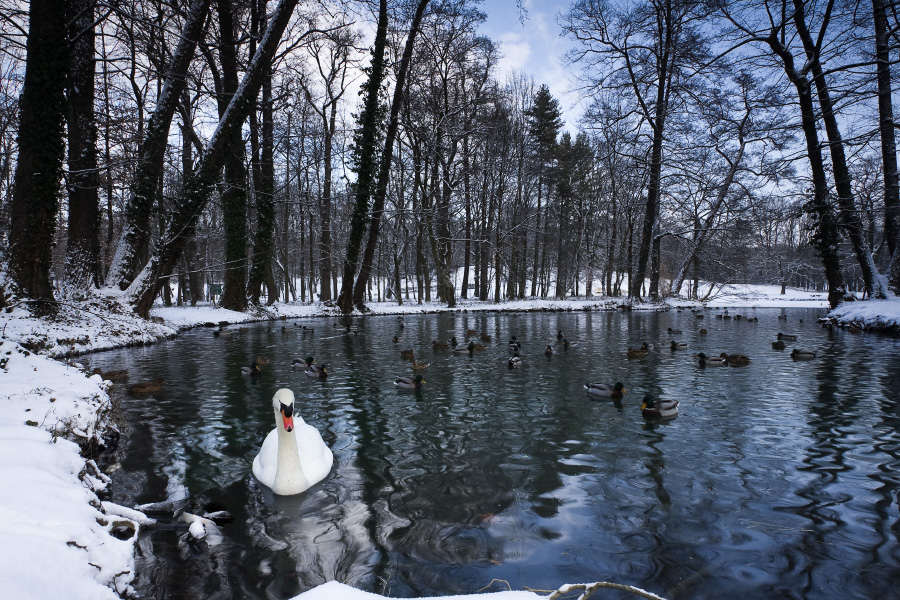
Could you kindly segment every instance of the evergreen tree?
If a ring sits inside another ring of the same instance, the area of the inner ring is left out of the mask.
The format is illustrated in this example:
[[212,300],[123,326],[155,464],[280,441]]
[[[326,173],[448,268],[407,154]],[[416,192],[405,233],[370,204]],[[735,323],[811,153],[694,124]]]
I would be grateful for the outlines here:
[[[543,267],[546,262],[546,250],[545,246],[546,234],[546,221],[542,229],[542,201],[549,172],[553,165],[557,143],[557,137],[562,126],[561,112],[558,101],[551,95],[548,86],[544,83],[535,94],[533,105],[527,112],[530,143],[538,179],[535,229],[534,236],[533,271],[531,296],[537,295],[537,283],[543,276]],[[546,293],[546,287],[542,287],[544,296]],[[541,250],[544,254],[542,259]]]

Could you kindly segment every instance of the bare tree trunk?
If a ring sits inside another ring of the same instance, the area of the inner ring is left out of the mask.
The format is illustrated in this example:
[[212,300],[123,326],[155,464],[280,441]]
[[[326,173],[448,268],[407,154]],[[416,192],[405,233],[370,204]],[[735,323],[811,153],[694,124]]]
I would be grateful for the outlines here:
[[94,57],[94,14],[95,0],[69,0],[67,4],[70,42],[69,77],[67,89],[68,103],[68,163],[69,167],[68,188],[68,231],[66,253],[66,286],[73,291],[99,287],[101,280],[99,182],[97,171],[97,129],[94,117],[95,62]]
[[270,65],[280,40],[298,0],[280,0],[275,10],[242,82],[233,96],[225,113],[200,159],[193,175],[179,195],[175,210],[158,247],[148,263],[128,289],[136,313],[144,317],[148,316],[161,279],[171,273],[187,241],[194,233],[199,216],[209,197],[212,187],[225,159],[227,142],[235,129],[239,129],[253,107],[253,101],[261,86],[264,70]]
[[[359,308],[363,308],[363,292],[370,276],[375,250],[377,244],[387,191],[394,145],[399,125],[399,114],[403,98],[403,90],[420,24],[429,0],[419,0],[407,37],[397,76],[380,166],[369,225],[369,233],[359,274],[353,289],[353,304]],[[343,312],[349,312],[341,306]]]
[[64,151],[65,86],[69,46],[66,39],[66,13],[64,0],[32,0],[29,9],[29,27],[25,75],[19,107],[19,149],[10,211],[9,262],[11,274],[21,295],[41,302],[34,307],[36,313],[51,313],[55,310],[53,288],[50,278],[53,241],[59,204],[59,188]]
[[851,178],[844,150],[842,138],[834,112],[829,90],[823,71],[819,51],[806,26],[803,0],[793,0],[795,10],[793,18],[807,54],[819,100],[822,118],[828,138],[841,221],[851,243],[864,279],[867,294],[872,298],[885,299],[888,292],[883,278],[875,265],[870,247],[865,238],[857,204],[854,199]]
[[[254,166],[254,181],[257,227],[253,245],[250,276],[248,286],[250,301],[254,304],[259,304],[262,285],[265,284],[267,289],[267,304],[272,305],[277,297],[277,293],[272,266],[273,258],[275,219],[274,186],[274,125],[272,87],[272,70],[270,65],[263,76],[261,104],[262,128],[261,144],[259,160]],[[257,32],[261,30],[266,13],[266,0],[259,0],[254,12]],[[254,44],[250,48],[255,51]]]
[[872,0],[874,21],[879,114],[879,125],[883,163],[885,219],[884,233],[892,260],[889,275],[889,285],[894,294],[900,294],[900,222],[900,184],[898,184],[898,172],[892,103],[892,83],[891,78],[888,27],[884,0]]
[[107,277],[106,284],[124,290],[130,286],[141,269],[150,245],[150,219],[156,200],[157,183],[161,178],[166,147],[171,121],[187,82],[187,71],[202,33],[211,0],[193,0],[176,50],[171,60],[162,91],[153,114],[148,122],[146,134],[141,144],[138,161],[128,200],[123,215],[123,227]]

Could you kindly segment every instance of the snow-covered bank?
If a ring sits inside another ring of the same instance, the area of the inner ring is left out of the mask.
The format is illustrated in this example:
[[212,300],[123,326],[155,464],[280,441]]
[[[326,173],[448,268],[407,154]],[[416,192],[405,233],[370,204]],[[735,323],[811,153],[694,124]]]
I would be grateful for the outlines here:
[[832,323],[843,327],[854,328],[896,335],[900,335],[900,300],[870,300],[872,301],[844,303],[829,313],[828,318]]
[[34,354],[13,341],[0,342],[0,478],[3,482],[0,511],[0,596],[7,598],[32,598],[113,599],[128,591],[134,576],[134,544],[143,516],[130,510],[98,500],[97,494],[107,487],[109,479],[97,469],[95,462],[82,458],[78,444],[102,434],[98,429],[110,408],[107,386],[98,375],[88,377],[80,369]]

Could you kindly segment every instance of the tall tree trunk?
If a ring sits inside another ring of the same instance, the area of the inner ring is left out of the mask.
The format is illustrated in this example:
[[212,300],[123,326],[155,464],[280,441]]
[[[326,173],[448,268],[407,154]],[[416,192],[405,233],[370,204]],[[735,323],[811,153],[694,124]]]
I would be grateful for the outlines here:
[[[223,209],[225,274],[221,306],[230,310],[243,311],[247,308],[246,286],[247,234],[247,216],[246,171],[244,166],[245,150],[241,127],[229,129],[230,140],[226,142],[227,148],[224,166],[224,181],[220,193]],[[222,72],[222,88],[218,98],[219,116],[221,120],[238,86],[237,55],[236,39],[234,33],[234,5],[232,0],[217,0],[217,9],[219,24],[219,56]]]
[[[370,277],[375,250],[377,244],[387,191],[394,145],[399,125],[399,115],[403,97],[403,90],[420,24],[429,0],[419,0],[407,37],[399,68],[390,110],[390,115],[380,165],[369,227],[369,233],[359,274],[353,289],[353,304],[362,310],[363,306],[363,293]],[[349,312],[338,301],[343,312]]]
[[364,106],[359,118],[359,125],[354,144],[357,178],[346,256],[343,263],[341,291],[336,304],[344,314],[352,313],[354,302],[354,280],[359,262],[359,254],[362,244],[368,218],[369,202],[377,183],[376,160],[376,145],[378,136],[379,92],[385,76],[385,55],[388,21],[387,0],[379,0],[379,15],[368,80],[364,84]]
[[66,38],[66,2],[62,0],[32,0],[30,4],[25,75],[20,102],[18,143],[19,149],[10,213],[9,258],[10,271],[21,295],[41,302],[35,306],[35,313],[52,313],[55,309],[52,283],[50,279],[53,241],[59,204],[59,189],[64,152],[65,88],[69,45]]
[[801,125],[804,133],[813,184],[813,195],[806,208],[815,216],[817,223],[815,243],[820,255],[829,289],[829,302],[832,307],[836,307],[847,293],[840,267],[839,248],[840,238],[837,220],[828,202],[829,193],[821,147],[818,137],[816,113],[812,93],[811,84],[808,79],[796,70],[793,56],[773,35],[766,39],[771,49],[782,61],[786,74],[796,89],[801,116]]
[[892,101],[892,88],[889,45],[890,41],[884,0],[872,0],[875,35],[875,49],[878,92],[879,122],[883,166],[885,218],[884,232],[889,252],[892,258],[889,276],[889,285],[893,293],[900,295],[900,222],[900,183],[898,183],[898,172]]
[[[274,186],[274,125],[272,87],[272,70],[270,65],[263,77],[261,103],[262,130],[260,156],[254,170],[254,184],[257,227],[254,239],[248,290],[250,301],[254,304],[259,304],[262,285],[265,284],[267,289],[267,304],[273,304],[277,296],[272,265],[273,260],[275,219]],[[254,13],[255,31],[261,31],[266,13],[266,0],[259,0]]]
[[336,129],[337,101],[332,101],[329,115],[325,122],[324,155],[324,178],[320,209],[321,229],[321,235],[319,248],[320,256],[321,301],[332,301],[331,287],[330,283],[332,276],[332,247],[331,222],[332,202],[333,154],[333,142]]
[[[828,140],[841,221],[849,239],[864,279],[867,294],[872,298],[885,299],[888,292],[883,278],[875,265],[870,247],[864,235],[864,230],[858,207],[854,199],[851,177],[844,150],[842,138],[834,111],[827,82],[822,69],[820,53],[806,26],[803,0],[794,0],[794,21],[807,54],[807,59],[810,65]],[[823,29],[827,27],[827,16],[826,24],[822,25]]]
[[74,291],[99,286],[101,281],[99,181],[97,173],[97,130],[94,114],[95,66],[94,53],[94,14],[95,0],[69,0],[67,4],[70,46],[68,91],[68,163],[69,167],[68,188],[68,239],[66,251],[66,286]]
[[150,260],[128,289],[136,313],[144,317],[148,316],[161,279],[169,275],[176,264],[187,241],[194,233],[199,216],[208,199],[217,176],[224,163],[228,143],[235,129],[239,130],[243,122],[249,114],[261,86],[264,71],[271,63],[278,45],[298,0],[280,0],[271,18],[257,50],[239,87],[201,157],[192,176],[177,198],[176,207],[158,246]]
[[211,0],[192,0],[178,45],[169,65],[164,85],[153,114],[148,122],[145,135],[141,143],[138,160],[127,203],[123,215],[123,227],[107,277],[106,284],[124,290],[130,286],[144,265],[150,246],[150,221],[153,208],[156,203],[157,185],[162,176],[165,153],[171,121],[187,82],[187,72],[203,30]]

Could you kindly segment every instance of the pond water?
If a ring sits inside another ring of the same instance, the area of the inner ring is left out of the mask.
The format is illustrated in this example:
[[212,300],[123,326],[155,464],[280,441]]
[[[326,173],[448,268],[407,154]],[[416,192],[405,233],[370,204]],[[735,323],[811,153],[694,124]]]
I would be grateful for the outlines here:
[[[637,585],[670,598],[718,598],[737,591],[747,598],[896,598],[900,571],[900,339],[821,329],[816,310],[731,309],[760,321],[716,319],[712,309],[700,320],[689,312],[462,313],[405,317],[387,316],[356,318],[358,336],[333,329],[334,319],[323,318],[249,325],[225,339],[202,327],[155,346],[100,353],[90,357],[91,367],[130,369],[130,382],[162,376],[168,383],[152,397],[134,397],[119,391],[125,421],[111,500],[127,505],[166,501],[225,507],[235,516],[216,545],[190,539],[185,526],[166,522],[141,534],[136,585],[144,598],[287,598],[333,578],[370,591],[401,597],[497,591],[506,587],[552,590],[565,583],[605,580]],[[281,386],[294,390],[298,413],[320,431],[336,457],[332,474],[303,495],[278,498],[253,478],[249,467],[267,432],[275,428],[270,399]],[[638,407],[645,392],[680,400],[680,416],[664,422],[645,421]],[[399,391],[391,381],[412,371],[399,350],[413,347],[419,360],[431,361],[423,391]],[[467,328],[493,337],[474,357],[431,348],[432,339],[465,338]],[[753,363],[744,367],[698,368],[695,352],[749,354]],[[622,401],[590,397],[582,387],[584,381],[618,381],[630,390]],[[291,368],[291,360],[310,355],[329,367],[329,379],[318,382]],[[522,341],[523,366],[509,371],[507,341],[514,334]],[[647,341],[658,348],[643,359],[626,359],[626,348]],[[259,378],[240,375],[257,355],[271,359]],[[800,336],[779,353],[770,346],[779,330]],[[795,362],[788,355],[793,346],[817,351],[815,360]],[[575,346],[564,352],[555,335],[560,329]],[[672,337],[689,343],[687,351],[669,351]],[[302,334],[294,322],[314,328],[314,335]],[[549,359],[542,353],[548,344],[558,351]],[[683,335],[669,336],[667,327],[683,329]]]

